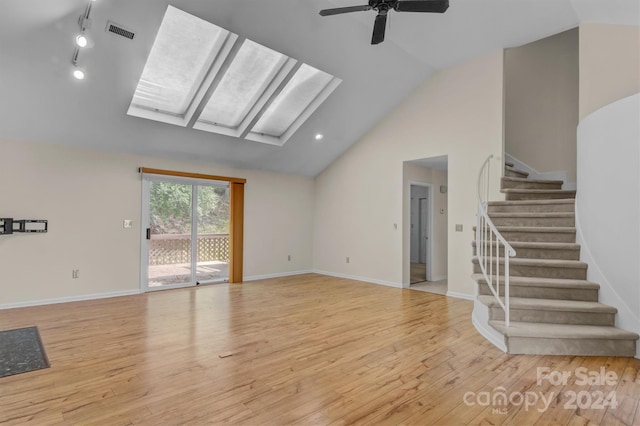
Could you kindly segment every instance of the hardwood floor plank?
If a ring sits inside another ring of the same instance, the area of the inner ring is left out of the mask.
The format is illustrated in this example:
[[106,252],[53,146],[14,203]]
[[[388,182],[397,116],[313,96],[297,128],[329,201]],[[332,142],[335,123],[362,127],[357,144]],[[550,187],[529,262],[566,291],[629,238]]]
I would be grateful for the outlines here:
[[[517,356],[502,353],[478,334],[470,322],[472,302],[432,294],[380,286],[344,279],[309,274],[234,285],[215,285],[99,300],[0,311],[1,329],[38,325],[52,367],[0,379],[0,424],[158,425],[163,424],[319,425],[372,424],[460,425],[465,424],[525,425],[534,424],[614,424],[637,425],[640,419],[640,360],[628,358]],[[509,405],[505,413],[494,413],[493,406],[465,405],[465,392],[490,392],[501,385],[506,391],[560,393],[570,390],[596,391],[597,386],[577,387],[572,381],[560,386],[536,383],[538,367],[570,372],[581,366],[597,370],[601,364],[621,378],[615,388],[620,406],[615,410],[564,410],[564,397],[557,398],[545,413]]]
[[602,418],[602,424],[614,423],[618,422],[629,426],[640,424],[640,365],[632,361],[630,361],[618,377],[618,385],[614,390],[614,395],[618,406],[614,409],[610,405]]

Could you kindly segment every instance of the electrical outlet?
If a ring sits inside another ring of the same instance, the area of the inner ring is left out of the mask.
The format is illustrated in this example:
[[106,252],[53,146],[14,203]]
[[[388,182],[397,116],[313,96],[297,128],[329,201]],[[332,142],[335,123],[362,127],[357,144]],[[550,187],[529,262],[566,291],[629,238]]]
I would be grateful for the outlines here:
[[455,227],[456,232],[462,232],[463,230],[463,225],[461,224],[456,224]]
[[123,219],[123,228],[127,229],[132,228],[132,220],[125,219],[124,221]]
[[75,269],[73,270],[72,271],[72,278],[74,279],[78,279],[79,277],[79,269]]
[[350,263],[350,258],[348,257],[346,257],[346,263]]

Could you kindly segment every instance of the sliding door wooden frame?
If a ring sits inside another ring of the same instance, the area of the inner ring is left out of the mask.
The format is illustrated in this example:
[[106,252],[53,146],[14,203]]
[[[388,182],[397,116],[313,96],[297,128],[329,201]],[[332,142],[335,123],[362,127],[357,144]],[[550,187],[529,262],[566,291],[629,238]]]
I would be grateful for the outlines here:
[[148,174],[170,176],[191,179],[199,179],[221,181],[229,182],[230,192],[230,223],[229,228],[230,248],[229,283],[241,283],[243,280],[243,239],[244,217],[244,186],[246,179],[242,178],[228,177],[204,174],[183,172],[140,167],[139,172],[143,174]]
[[230,216],[230,230],[232,230],[230,237],[230,258],[229,283],[241,283],[243,280],[243,235],[244,213],[244,183],[230,182]]
[[141,173],[181,177],[187,178],[212,180],[223,181],[234,183],[246,183],[246,179],[242,178],[229,177],[185,172],[166,170],[150,168],[140,167],[138,171]]

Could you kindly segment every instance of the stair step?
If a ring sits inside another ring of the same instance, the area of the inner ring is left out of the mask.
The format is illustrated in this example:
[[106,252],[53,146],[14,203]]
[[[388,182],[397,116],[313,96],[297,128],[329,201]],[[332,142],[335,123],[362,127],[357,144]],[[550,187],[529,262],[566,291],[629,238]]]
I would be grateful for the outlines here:
[[509,354],[571,355],[604,356],[619,356],[634,357],[636,352],[636,342],[639,338],[638,334],[630,332],[610,326],[574,325],[519,322],[511,322],[509,327],[505,327],[504,321],[492,320],[488,324],[504,335]]
[[[599,285],[586,280],[588,265],[580,260],[580,246],[576,243],[575,216],[574,212],[576,191],[562,190],[562,181],[525,179],[529,175],[506,165],[501,187],[507,201],[488,202],[488,213],[497,229],[516,251],[516,256],[509,260],[510,328],[504,325],[505,313],[484,277],[477,257],[473,258],[474,279],[478,284],[478,301],[487,306],[490,326],[503,334],[508,353],[513,354],[623,356],[635,356],[638,334],[615,328],[616,308],[598,302]],[[499,282],[499,293],[504,301],[504,269],[505,255],[504,248],[496,250],[494,243],[492,253],[485,268],[494,282]],[[484,234],[478,243],[471,243],[476,253],[477,244],[486,243]]]
[[502,189],[543,189],[558,190],[562,189],[563,181],[559,180],[544,180],[532,179],[516,177],[510,177],[506,176],[501,179]]
[[[570,260],[542,259],[510,258],[510,276],[520,276],[550,278],[577,279],[586,279],[588,264],[578,261]],[[495,257],[490,257],[488,261],[487,267],[491,268],[495,276],[496,270]],[[472,261],[474,266],[474,273],[481,273],[478,257],[474,257]],[[500,271],[504,272],[504,258],[499,258]]]
[[[548,259],[575,260],[579,260],[580,252],[580,245],[573,243],[558,243],[536,242],[510,242],[511,246],[516,250],[516,254],[515,258]],[[504,257],[504,249],[501,245],[499,255]],[[476,242],[472,240],[472,247],[476,248]]]
[[512,167],[514,167],[514,163],[506,161],[505,161],[504,165],[510,167],[514,168]]
[[[599,284],[583,280],[548,278],[510,276],[510,297],[518,297],[544,299],[569,300],[592,301],[598,301]],[[477,282],[480,295],[492,295],[484,276],[480,273],[471,276]],[[504,276],[500,276],[500,294],[504,294]]]
[[500,232],[507,241],[526,242],[547,242],[570,243],[575,243],[575,237],[576,231],[575,227],[523,227],[497,226],[498,231]]
[[497,212],[488,214],[496,226],[504,225],[505,226],[552,226],[571,227],[575,226],[575,212]]
[[[615,320],[616,308],[596,302],[529,298],[510,297],[510,315],[511,321],[562,324],[574,324],[591,325],[614,326]],[[490,320],[504,320],[504,312],[494,295],[484,295],[477,298],[490,308]]]
[[534,189],[502,189],[501,192],[506,194],[506,200],[539,200],[575,198],[576,190],[556,190]]
[[521,200],[499,201],[493,201],[488,203],[488,209],[489,213],[506,212],[526,212],[530,213],[539,212],[574,212],[575,200],[573,197],[568,199],[538,200]]
[[513,167],[514,166],[505,165],[504,172],[504,176],[509,177],[517,177],[526,178],[530,175],[528,174],[530,173],[522,171]]
[[[523,227],[501,226],[496,226],[498,230],[509,243],[516,242],[544,242],[551,243],[555,242],[560,243],[575,243],[575,237],[576,231],[575,227]],[[476,225],[472,228],[475,234]]]

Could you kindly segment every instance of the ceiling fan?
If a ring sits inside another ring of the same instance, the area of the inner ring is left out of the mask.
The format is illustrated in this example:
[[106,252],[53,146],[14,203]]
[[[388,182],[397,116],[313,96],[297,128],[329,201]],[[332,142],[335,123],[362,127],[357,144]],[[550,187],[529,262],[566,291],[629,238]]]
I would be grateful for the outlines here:
[[394,10],[398,12],[414,12],[443,13],[449,8],[449,0],[369,0],[368,5],[344,7],[320,10],[319,15],[326,16],[353,12],[373,10],[377,11],[377,15],[375,19],[371,44],[379,44],[384,40],[386,25],[387,15],[390,10]]

